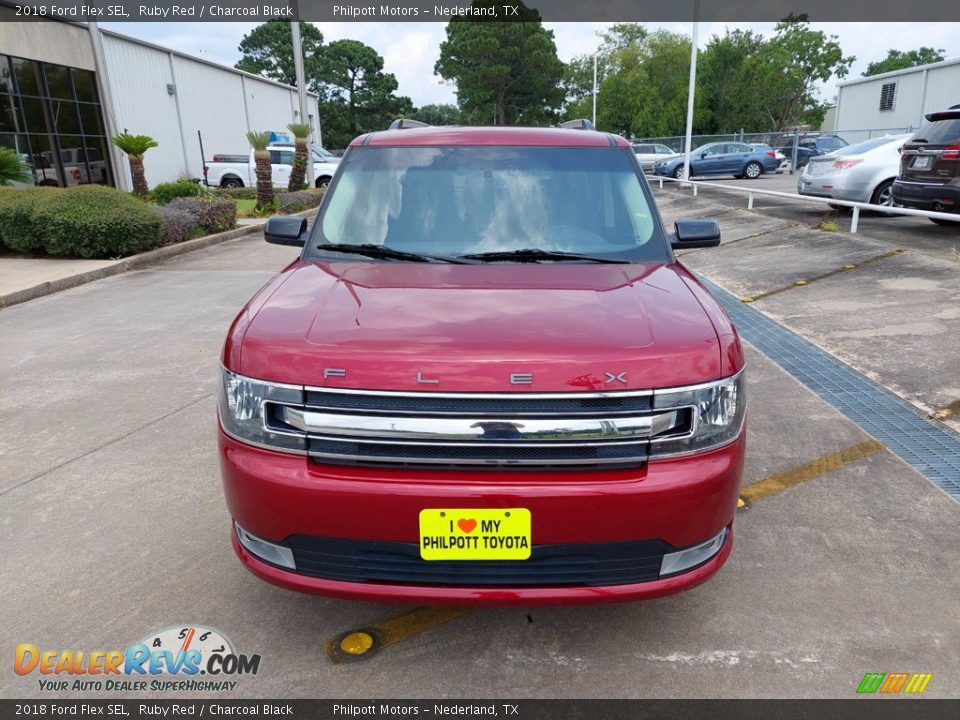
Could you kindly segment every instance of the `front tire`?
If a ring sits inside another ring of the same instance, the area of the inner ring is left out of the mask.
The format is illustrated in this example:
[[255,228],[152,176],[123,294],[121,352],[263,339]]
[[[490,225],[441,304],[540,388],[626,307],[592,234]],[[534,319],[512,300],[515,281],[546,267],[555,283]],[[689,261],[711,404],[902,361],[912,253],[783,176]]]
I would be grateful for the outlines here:
[[244,186],[243,182],[238,178],[231,178],[224,178],[221,183],[221,188],[230,189],[243,188]]
[[743,174],[746,178],[753,180],[758,178],[762,174],[763,170],[762,166],[756,162],[750,162],[744,167]]
[[681,180],[683,179],[683,166],[682,164],[677,167],[673,173],[673,177],[676,179]]
[[316,180],[315,187],[318,189],[325,189],[329,186],[331,178],[324,176]]

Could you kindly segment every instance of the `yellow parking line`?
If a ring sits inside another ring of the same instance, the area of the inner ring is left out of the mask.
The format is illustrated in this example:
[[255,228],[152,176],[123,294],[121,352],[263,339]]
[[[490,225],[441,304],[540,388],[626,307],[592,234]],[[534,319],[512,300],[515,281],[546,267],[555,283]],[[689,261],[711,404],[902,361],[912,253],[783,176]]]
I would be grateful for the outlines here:
[[930,417],[935,420],[944,421],[960,415],[960,399],[938,410],[931,414]]
[[786,286],[747,297],[741,298],[741,302],[752,302],[800,287],[806,286],[814,282],[821,280],[882,260],[897,256],[907,251],[903,249],[896,249],[892,251],[868,258],[856,264],[847,264],[840,268],[818,275],[799,279]]
[[[745,504],[759,499],[782,491],[825,474],[850,465],[885,449],[883,444],[875,440],[869,440],[836,452],[831,453],[787,471],[768,476],[741,489],[740,498]],[[743,506],[738,503],[738,508]]]
[[334,665],[369,658],[385,648],[470,612],[468,607],[419,607],[371,625],[360,627],[341,634],[327,640],[324,645],[326,655]]

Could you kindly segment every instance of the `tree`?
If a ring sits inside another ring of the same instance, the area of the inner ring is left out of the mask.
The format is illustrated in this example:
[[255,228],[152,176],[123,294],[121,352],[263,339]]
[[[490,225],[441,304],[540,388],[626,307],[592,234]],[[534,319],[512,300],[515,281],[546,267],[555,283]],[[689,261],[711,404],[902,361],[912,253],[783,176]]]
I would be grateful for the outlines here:
[[288,191],[292,192],[302,190],[304,186],[306,168],[312,154],[309,152],[308,141],[314,129],[308,123],[292,123],[287,126],[295,139],[295,154],[291,173],[288,183]]
[[413,114],[413,119],[435,126],[458,125],[463,124],[463,119],[457,106],[450,104],[429,104],[416,109]]
[[[293,50],[292,35],[289,21],[276,19],[259,25],[243,37],[238,49],[242,54],[242,58],[236,63],[235,68],[296,87],[296,77]],[[315,25],[300,21],[300,27],[304,59],[306,84],[310,87],[310,79],[316,76],[316,58],[323,46],[323,36]]]
[[247,133],[247,138],[254,151],[255,167],[255,173],[257,180],[257,196],[256,208],[261,209],[272,204],[274,200],[274,195],[272,177],[272,169],[268,147],[272,133],[268,131],[259,132],[251,131]]
[[757,90],[749,84],[745,67],[750,59],[756,56],[765,43],[763,36],[752,32],[738,29],[731,31],[727,30],[724,36],[713,36],[698,59],[698,80],[697,103],[704,108],[704,122],[696,131],[704,133],[733,133],[743,128],[758,129],[765,128],[769,122],[757,112],[751,97]]
[[393,74],[383,72],[384,60],[374,49],[359,41],[346,39],[333,42],[324,48],[318,64],[318,83],[327,99],[321,108],[325,143],[330,147],[346,147],[353,138],[365,132],[385,128],[394,117],[413,114],[413,106],[410,98],[393,95],[399,86]]
[[130,167],[134,193],[141,196],[147,196],[149,189],[145,177],[144,165],[143,161],[145,152],[150,149],[158,146],[157,140],[145,135],[134,135],[126,133],[120,133],[112,137],[112,143],[128,156]]
[[[492,120],[499,125],[543,123],[553,118],[563,101],[564,93],[560,83],[563,77],[563,64],[558,58],[552,32],[544,29],[539,13],[520,3],[518,19],[510,22],[476,21],[467,17],[456,17],[446,26],[446,39],[440,46],[440,56],[433,71],[445,80],[455,83],[459,106],[467,121],[486,124]],[[472,7],[499,7],[499,0],[474,0]]]
[[886,58],[869,64],[862,76],[871,76],[896,70],[910,68],[942,61],[945,57],[945,50],[923,46],[915,50],[905,51],[894,49],[888,50]]
[[14,182],[27,183],[33,184],[34,178],[29,167],[19,153],[12,149],[0,146],[0,186],[13,184]]

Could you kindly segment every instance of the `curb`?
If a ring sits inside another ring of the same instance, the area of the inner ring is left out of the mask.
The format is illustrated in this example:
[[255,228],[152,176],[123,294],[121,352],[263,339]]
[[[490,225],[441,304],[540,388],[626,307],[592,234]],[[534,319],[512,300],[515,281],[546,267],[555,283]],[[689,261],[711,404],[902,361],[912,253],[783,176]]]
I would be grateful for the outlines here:
[[[221,233],[209,235],[172,245],[161,247],[121,259],[110,265],[45,282],[19,291],[0,296],[0,309],[2,309],[84,284],[146,266],[162,260],[184,254],[261,231],[266,224],[264,223],[235,228]],[[316,211],[316,207],[307,211],[292,214],[283,217],[311,217]]]

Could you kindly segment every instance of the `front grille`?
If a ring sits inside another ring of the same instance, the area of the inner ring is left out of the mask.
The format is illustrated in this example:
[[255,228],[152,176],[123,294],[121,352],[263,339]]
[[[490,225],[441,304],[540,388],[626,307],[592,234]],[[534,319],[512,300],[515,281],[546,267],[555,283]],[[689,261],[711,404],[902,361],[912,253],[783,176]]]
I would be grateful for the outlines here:
[[478,394],[441,395],[434,393],[403,394],[336,392],[307,389],[306,402],[308,407],[337,411],[358,411],[368,414],[480,417],[562,417],[595,416],[598,410],[603,410],[605,415],[625,415],[651,411],[653,396],[649,393],[611,393],[606,395],[578,397],[575,392],[551,397],[542,395],[529,397],[522,394],[514,396],[498,396]]
[[637,467],[647,461],[651,438],[680,438],[693,434],[692,408],[654,409],[652,391],[556,393],[409,393],[306,388],[303,407],[268,400],[264,412],[268,432],[295,434],[304,439],[308,456],[320,463],[345,465],[480,469],[573,469]]
[[293,535],[285,543],[291,548],[298,573],[333,580],[361,583],[400,583],[408,585],[491,587],[592,586],[627,584],[658,579],[663,555],[676,549],[659,539],[627,542],[533,545],[530,559],[519,561],[426,561],[421,559],[418,544],[412,543],[352,540]]

